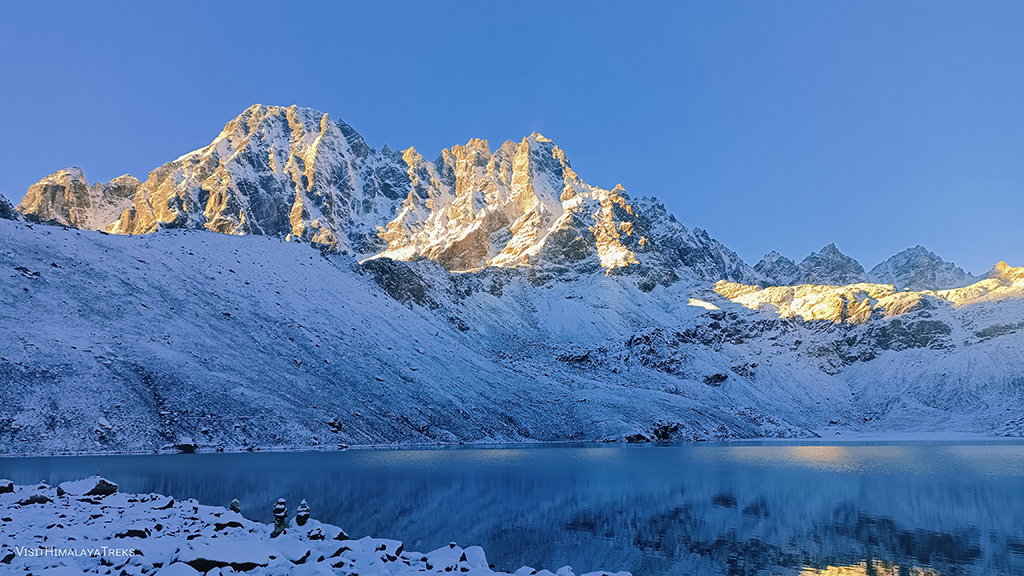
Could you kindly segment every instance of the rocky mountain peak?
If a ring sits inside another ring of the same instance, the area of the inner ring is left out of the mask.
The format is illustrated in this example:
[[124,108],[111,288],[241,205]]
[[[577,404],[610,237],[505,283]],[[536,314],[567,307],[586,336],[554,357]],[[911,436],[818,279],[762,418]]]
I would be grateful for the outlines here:
[[0,195],[0,219],[15,220],[21,220],[22,216],[7,199],[5,196]]
[[108,228],[109,232],[131,234],[148,233],[160,228],[188,227],[232,234],[265,234],[315,242],[339,249],[371,254],[380,245],[372,225],[393,214],[394,205],[405,193],[404,171],[395,157],[372,151],[352,127],[311,108],[253,105],[227,124],[213,143],[152,171],[131,206]]
[[812,284],[840,286],[870,281],[863,268],[857,261],[841,252],[834,243],[830,243],[817,252],[813,252],[798,264],[798,272],[790,284]]
[[790,285],[799,273],[799,269],[794,261],[782,255],[775,251],[772,251],[767,254],[754,266],[754,270],[763,276],[767,285],[772,286],[781,286]]
[[927,290],[939,290],[967,286],[978,279],[952,263],[947,262],[921,245],[917,245],[896,254],[871,269],[869,276],[873,282],[892,284],[899,290],[909,289],[914,291]]
[[990,276],[997,279],[1001,279],[1010,283],[1016,283],[1024,281],[1024,267],[1013,267],[1008,265],[1005,261],[997,263]]
[[609,191],[586,183],[573,169],[565,152],[537,131],[519,141],[507,141],[493,151],[487,140],[477,139],[444,150],[430,162],[415,149],[374,151],[352,127],[312,108],[254,105],[229,121],[210,144],[154,169],[142,184],[128,175],[91,188],[78,168],[59,172],[31,188],[19,209],[38,220],[123,234],[143,234],[166,228],[190,228],[230,234],[270,235],[317,244],[364,259],[381,256],[399,260],[433,259],[452,271],[539,264],[543,277],[561,273],[645,268],[644,286],[670,282],[688,274],[711,280],[755,281],[760,277],[735,254],[700,229],[688,230],[668,215],[661,203],[633,202],[620,185]]
[[474,139],[465,145],[444,150],[433,164],[411,149],[404,153],[412,189],[400,208],[397,217],[380,228],[380,236],[389,243],[382,255],[403,261],[427,256],[454,270],[471,270],[486,266],[507,267],[552,260],[574,263],[590,260],[595,267],[614,268],[638,263],[636,256],[626,245],[633,234],[632,213],[621,194],[587,185],[574,173],[564,152],[543,136],[535,133],[519,142],[508,141],[492,154],[487,141]]
[[56,172],[44,178],[29,188],[17,209],[30,221],[52,223],[84,229],[103,229],[108,221],[128,205],[140,184],[138,180],[128,175],[118,177],[105,184],[97,183],[90,187],[80,167],[71,167]]

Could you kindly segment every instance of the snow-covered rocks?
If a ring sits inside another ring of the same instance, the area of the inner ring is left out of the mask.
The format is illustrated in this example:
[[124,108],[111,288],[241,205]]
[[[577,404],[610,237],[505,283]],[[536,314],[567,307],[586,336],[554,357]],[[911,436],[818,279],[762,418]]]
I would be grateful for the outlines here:
[[[246,519],[239,514],[223,508],[201,505],[192,500],[178,501],[156,494],[141,495],[113,493],[87,496],[83,491],[90,486],[116,486],[103,478],[95,477],[62,484],[63,494],[44,484],[36,486],[15,486],[13,491],[0,493],[0,571],[16,573],[75,574],[193,576],[197,574],[224,576],[231,574],[312,576],[445,574],[462,573],[474,576],[496,576],[506,574],[490,568],[483,550],[473,546],[463,549],[454,543],[426,553],[405,550],[400,541],[368,537],[352,540],[339,528],[310,519],[301,527],[294,523],[275,537],[272,527]],[[628,576],[627,572],[600,572],[591,572],[583,576]],[[572,568],[564,567],[555,573],[559,576],[573,576]],[[519,569],[516,574],[543,574],[551,572]]]
[[[861,324],[871,319],[873,313],[884,314],[898,302],[910,298],[909,294],[895,292],[892,286],[863,283],[840,286],[805,284],[794,286],[775,286],[766,288],[722,281],[715,284],[715,292],[755,311],[767,306],[784,318],[798,316],[805,320],[827,320],[838,323]],[[899,313],[910,312],[909,306],[898,306]]]
[[23,217],[5,197],[0,194],[0,219],[15,220],[21,220]]
[[90,496],[106,496],[117,492],[117,485],[112,483],[101,477],[98,476],[82,479],[83,480],[65,482],[60,484],[57,489],[57,495],[62,496],[67,495],[71,497]]
[[[222,538],[184,543],[169,560],[171,564],[182,563],[204,573],[216,568],[229,567],[236,571],[249,571],[259,567],[265,567],[281,556],[295,564],[298,558],[293,553],[290,558],[286,551],[290,551],[296,546],[291,546],[292,540],[283,538],[275,542],[276,546],[265,544],[262,540],[250,541],[243,539],[227,539]],[[306,555],[303,559],[308,556],[310,550],[306,549]]]

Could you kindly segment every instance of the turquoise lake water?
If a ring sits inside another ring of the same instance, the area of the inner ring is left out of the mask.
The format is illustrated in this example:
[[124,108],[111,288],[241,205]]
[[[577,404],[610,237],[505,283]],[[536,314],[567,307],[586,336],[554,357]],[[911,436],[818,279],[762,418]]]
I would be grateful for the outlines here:
[[368,535],[403,540],[407,549],[427,551],[451,542],[483,546],[494,567],[510,571],[524,565],[554,570],[569,563],[579,573],[600,569],[633,571],[634,575],[949,574],[1024,574],[1024,444],[1018,442],[833,444],[776,444],[596,445],[180,455],[0,458],[0,476],[22,484],[47,480],[51,485],[97,473],[115,481],[124,492],[156,492],[224,506],[237,497],[247,517],[269,523],[273,502],[284,496],[292,513],[302,498],[308,501],[314,518],[343,527],[353,538]]

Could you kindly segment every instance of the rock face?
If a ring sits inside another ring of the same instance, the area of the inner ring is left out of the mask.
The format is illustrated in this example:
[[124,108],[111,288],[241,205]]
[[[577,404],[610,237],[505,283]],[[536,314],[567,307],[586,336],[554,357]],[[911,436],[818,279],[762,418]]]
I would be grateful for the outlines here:
[[758,273],[763,276],[766,285],[771,286],[787,286],[793,283],[794,279],[799,275],[800,271],[794,261],[774,251],[767,253],[753,268]]
[[644,199],[639,200],[634,204],[642,222],[649,232],[655,248],[667,268],[683,270],[682,274],[690,274],[695,277],[707,280],[718,279],[728,279],[739,282],[756,282],[761,277],[735,253],[700,229],[689,230],[677,221],[675,216],[668,214],[664,206],[656,198]]
[[863,267],[854,259],[840,252],[834,244],[829,244],[816,253],[812,253],[799,263],[797,275],[791,280],[790,285],[803,284],[816,284],[845,285],[869,281]]
[[376,253],[382,246],[375,233],[375,224],[392,216],[396,203],[406,195],[407,185],[401,157],[389,151],[378,152],[370,149],[352,127],[309,108],[255,105],[227,124],[219,136],[207,147],[185,155],[154,170],[138,190],[129,207],[106,229],[111,233],[140,234],[163,228],[200,228],[228,234],[261,234],[308,240],[340,250],[366,254]]
[[[5,533],[16,534],[24,541],[0,547],[0,563],[8,565],[12,573],[118,573],[109,566],[128,566],[120,572],[169,576],[197,576],[201,574],[274,574],[282,576],[385,573],[402,576],[468,572],[478,576],[515,576],[490,569],[484,550],[478,546],[460,547],[453,542],[427,553],[406,551],[402,541],[366,536],[353,541],[341,528],[308,517],[301,525],[294,521],[279,533],[267,525],[247,519],[236,511],[156,494],[119,494],[114,491],[89,492],[55,490],[44,483],[36,486],[11,486],[10,494],[0,494],[0,513],[5,519]],[[61,484],[73,488],[96,483],[117,488],[112,482],[97,477]],[[54,555],[41,553],[45,550],[69,550],[54,568]],[[611,573],[602,569],[582,576],[632,576],[627,572]],[[558,575],[575,574],[568,565],[559,570]],[[514,574],[535,573],[533,568],[522,567]]]
[[102,229],[129,204],[140,184],[134,177],[127,175],[116,178],[105,184],[97,183],[90,187],[80,167],[72,167],[55,173],[41,180],[30,188],[17,208],[29,221],[59,224],[77,228],[95,230]]
[[21,220],[22,216],[6,198],[0,195],[0,219],[15,220]]
[[946,261],[919,245],[898,253],[872,268],[868,275],[872,282],[892,284],[899,290],[909,289],[913,291],[928,290],[938,290],[962,287],[976,282],[979,278],[973,276],[954,264]]
[[584,261],[610,270],[639,263],[636,253],[649,242],[620,186],[610,191],[587,185],[575,174],[564,152],[542,135],[534,133],[518,144],[508,141],[492,155],[486,140],[472,140],[466,145],[444,150],[435,163],[429,163],[411,148],[402,155],[407,163],[411,190],[394,219],[381,229],[380,235],[389,245],[381,256],[407,261],[426,256],[457,272],[489,266],[509,267],[549,260],[572,263]]

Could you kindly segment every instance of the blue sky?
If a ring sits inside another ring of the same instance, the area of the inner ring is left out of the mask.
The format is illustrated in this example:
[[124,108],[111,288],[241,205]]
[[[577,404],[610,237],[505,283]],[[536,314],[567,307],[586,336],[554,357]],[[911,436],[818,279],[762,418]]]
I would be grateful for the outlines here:
[[918,243],[978,274],[1000,260],[1024,264],[1024,2],[863,2],[453,2],[221,2],[2,3],[0,12],[0,107],[5,113],[0,134],[0,193],[17,202],[30,184],[61,168],[80,164],[90,182],[129,173],[143,180],[150,169],[211,142],[226,122],[254,103],[311,106],[349,122],[376,148],[414,146],[428,158],[476,136],[500,143],[539,131],[561,145],[584,180],[607,188],[621,182],[631,195],[657,195],[686,226],[704,228],[752,264],[771,249],[798,260],[832,241],[867,267]]

